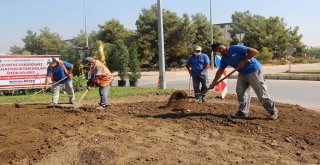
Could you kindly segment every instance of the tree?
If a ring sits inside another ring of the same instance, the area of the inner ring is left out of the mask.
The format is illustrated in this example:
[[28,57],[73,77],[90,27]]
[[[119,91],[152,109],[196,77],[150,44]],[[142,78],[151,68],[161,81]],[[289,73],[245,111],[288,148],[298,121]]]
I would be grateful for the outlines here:
[[125,28],[125,26],[115,19],[113,19],[111,20],[106,22],[102,25],[98,25],[98,26],[100,29],[98,33],[98,39],[103,41],[106,43],[110,43],[114,42],[118,40],[126,40],[131,34],[132,36],[133,31],[131,31]]
[[194,25],[196,29],[194,42],[193,45],[203,46],[203,52],[210,52],[209,47],[210,49],[210,43],[211,39],[210,38],[210,23],[206,17],[206,16],[200,13],[198,13],[196,14],[191,16],[192,18],[193,25]]
[[[86,38],[85,33],[82,29],[79,34],[75,37],[73,37],[73,39],[72,44],[76,47],[80,49],[83,48],[85,48],[86,44]],[[96,43],[95,43],[98,39],[98,32],[94,31],[92,31],[86,35],[88,35],[88,43],[89,48],[90,48],[94,47]]]
[[130,70],[129,79],[131,81],[135,81],[141,78],[141,70],[140,63],[138,57],[137,47],[136,43],[131,43],[129,47],[129,72]]
[[15,45],[11,47],[10,46],[10,51],[12,55],[21,55],[23,51],[23,50],[24,49],[19,47]]
[[320,58],[320,48],[310,47],[311,48],[306,48],[306,50],[305,50],[308,55],[313,57]]
[[40,29],[40,34],[37,38],[38,41],[40,46],[40,50],[41,50],[47,53],[51,53],[55,54],[55,52],[58,52],[62,50],[66,45],[65,41],[62,40],[60,35],[59,34],[50,32],[50,29],[47,27],[43,27],[45,28]]
[[[207,18],[202,14],[198,13],[195,15],[191,16],[191,20],[188,15],[184,14],[182,18],[178,17],[176,13],[168,10],[163,10],[164,41],[165,50],[166,66],[169,67],[180,67],[183,63],[182,59],[186,58],[193,50],[194,46],[197,45],[204,47],[204,52],[210,52],[210,24]],[[137,27],[137,39],[139,47],[140,56],[141,64],[148,67],[154,67],[158,62],[158,40],[157,33],[157,5],[152,5],[150,9],[143,9],[136,23]],[[214,27],[214,34],[215,40],[222,41],[220,29],[218,27]]]
[[146,9],[144,8],[139,16],[138,20],[136,21],[137,31],[136,29],[137,35],[137,41],[139,46],[138,49],[141,54],[140,59],[141,64],[150,67],[154,65],[155,63],[154,59],[157,54],[158,47],[157,36],[157,18],[156,14],[157,10],[157,6],[152,4],[151,9]]
[[34,50],[38,50],[40,49],[40,45],[38,40],[37,39],[37,34],[34,32],[30,30],[28,30],[27,32],[27,36],[26,34],[25,38],[22,39],[25,44],[24,49],[30,51],[32,54],[36,51]]
[[129,54],[127,46],[123,43],[125,42],[121,40],[116,40],[118,41],[115,41],[113,46],[112,47],[110,55],[112,55],[108,60],[107,58],[107,63],[113,62],[112,69],[113,70],[118,70],[118,76],[119,76],[121,80],[125,80],[127,78],[128,70]]
[[291,26],[289,32],[288,36],[290,37],[289,40],[290,44],[296,48],[296,53],[300,54],[305,52],[306,50],[306,45],[304,45],[301,41],[301,40],[303,36],[301,33],[300,35],[298,34],[299,28],[300,27],[296,27],[292,30],[291,31]]
[[62,40],[60,35],[56,33],[52,33],[48,27],[43,27],[45,28],[40,29],[40,34],[38,37],[36,33],[35,33],[30,30],[27,31],[27,33],[26,37],[22,39],[24,41],[25,45],[24,49],[31,52],[33,54],[55,54],[63,49],[67,45],[65,41]]
[[263,64],[268,63],[272,60],[272,54],[273,53],[269,52],[268,48],[264,47],[263,47],[261,52],[257,53],[258,54],[254,57],[258,60]]
[[287,28],[283,18],[275,17],[266,18],[262,16],[258,15],[254,15],[248,11],[244,12],[235,12],[232,16],[232,22],[233,24],[231,34],[234,40],[231,44],[237,44],[236,34],[240,33],[244,33],[246,34],[243,42],[246,46],[253,47],[261,51],[263,47],[265,47],[273,51],[273,58],[283,58],[286,54],[286,50],[287,46],[291,45],[297,47],[302,51],[304,46],[301,42],[302,35],[298,35],[298,27],[296,27],[292,30],[291,28]]

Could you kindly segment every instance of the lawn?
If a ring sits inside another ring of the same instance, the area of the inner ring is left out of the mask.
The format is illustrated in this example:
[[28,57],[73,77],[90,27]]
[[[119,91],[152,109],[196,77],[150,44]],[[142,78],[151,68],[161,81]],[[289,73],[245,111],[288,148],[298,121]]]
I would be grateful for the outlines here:
[[[174,89],[162,89],[147,87],[111,87],[110,90],[109,94],[109,98],[114,98],[131,96],[143,94],[154,93],[158,93],[169,92],[173,90]],[[26,103],[44,103],[48,102],[49,103],[51,99],[51,93],[49,92],[43,92],[45,93],[40,93],[33,96],[32,97],[32,93],[25,95],[0,96],[0,104],[4,104],[21,103],[19,102]],[[98,88],[94,88],[88,92],[84,98],[84,100],[97,99],[99,98]],[[68,98],[67,94],[60,93],[60,97],[59,102],[68,102]],[[85,91],[80,91],[82,92],[76,92],[75,94],[77,99],[78,99],[82,96]]]

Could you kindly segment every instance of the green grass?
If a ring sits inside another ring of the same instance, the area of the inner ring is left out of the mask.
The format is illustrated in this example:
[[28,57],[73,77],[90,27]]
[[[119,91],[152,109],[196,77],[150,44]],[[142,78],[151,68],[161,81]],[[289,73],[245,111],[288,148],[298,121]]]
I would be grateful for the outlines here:
[[319,72],[320,74],[320,70],[307,70],[303,71],[299,71],[302,72]]
[[[161,89],[149,87],[111,87],[110,90],[108,97],[111,98],[116,98],[125,97],[144,94],[157,93],[162,94],[160,93],[170,92],[174,90],[172,89]],[[0,96],[0,104],[4,104],[23,103],[44,103],[48,102],[48,104],[51,100],[51,94],[50,92],[46,92],[44,93],[40,93],[29,98],[32,94],[32,93],[28,95],[22,95],[4,96]],[[88,92],[84,98],[84,100],[88,100],[95,99],[99,100],[100,99],[99,95],[98,88],[94,88]],[[68,98],[67,94],[63,94],[61,93],[60,95],[59,102],[68,102]],[[75,93],[77,100],[80,99],[84,92],[85,91],[80,91],[82,92],[77,92]]]
[[284,76],[307,76],[316,77],[320,76],[320,72],[319,74],[309,74],[305,72],[300,72],[302,73],[296,72],[291,72],[293,73],[289,72],[291,73],[279,73],[269,74],[264,74],[267,75]]

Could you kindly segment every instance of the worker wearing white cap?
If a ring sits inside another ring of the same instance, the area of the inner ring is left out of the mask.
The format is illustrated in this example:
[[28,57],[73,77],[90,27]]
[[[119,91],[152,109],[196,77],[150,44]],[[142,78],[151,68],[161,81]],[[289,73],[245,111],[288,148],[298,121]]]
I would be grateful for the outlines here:
[[[189,56],[186,67],[189,73],[193,80],[193,87],[195,96],[197,100],[204,102],[206,101],[205,98],[205,93],[204,91],[208,88],[207,86],[208,74],[208,70],[210,66],[210,60],[208,56],[206,54],[202,53],[201,54],[202,49],[200,46],[196,46],[193,54]],[[201,85],[201,90],[200,87],[200,83]]]
[[73,65],[65,61],[54,59],[56,58],[49,58],[47,62],[49,66],[48,65],[47,72],[47,76],[45,82],[45,89],[49,89],[49,83],[50,79],[52,80],[52,84],[53,84],[51,89],[52,97],[51,105],[54,106],[58,105],[59,95],[60,89],[60,85],[63,84],[69,97],[69,102],[70,104],[74,104],[75,98],[72,81],[72,77]]

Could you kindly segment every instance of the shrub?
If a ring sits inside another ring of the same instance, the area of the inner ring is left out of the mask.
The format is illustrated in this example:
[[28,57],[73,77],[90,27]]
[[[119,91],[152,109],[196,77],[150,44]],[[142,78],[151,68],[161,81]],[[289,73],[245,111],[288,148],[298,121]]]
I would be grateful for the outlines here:
[[112,48],[115,49],[111,52],[114,52],[114,57],[117,57],[114,62],[117,64],[118,68],[118,76],[119,76],[121,80],[125,80],[127,78],[128,74],[129,54],[128,48],[127,47],[122,40],[118,40],[115,42],[115,46]]
[[73,83],[74,89],[77,93],[77,91],[81,91],[86,89],[87,81],[83,75],[79,75],[81,76],[74,76],[73,79]]
[[275,65],[286,65],[287,63],[287,61],[283,59],[280,60],[276,59],[272,61],[272,64]]
[[260,52],[255,56],[258,61],[263,64],[268,63],[271,61],[272,57],[272,53],[270,52],[269,52],[268,48],[264,47],[263,47],[261,52]]
[[295,58],[293,61],[293,63],[305,63],[307,62],[303,59],[305,58]]
[[129,48],[130,52],[129,59],[129,66],[130,70],[128,71],[130,71],[129,78],[130,81],[135,81],[141,78],[141,70],[140,63],[138,57],[137,46],[135,44],[131,44]]

